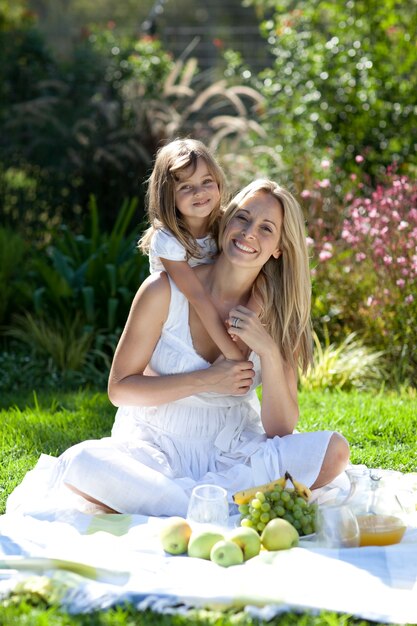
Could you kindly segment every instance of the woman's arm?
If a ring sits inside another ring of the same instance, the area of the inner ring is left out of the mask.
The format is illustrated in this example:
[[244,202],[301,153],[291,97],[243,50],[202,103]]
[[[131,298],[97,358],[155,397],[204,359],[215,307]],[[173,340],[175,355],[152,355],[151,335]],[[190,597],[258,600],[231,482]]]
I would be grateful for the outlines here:
[[211,338],[219,348],[226,359],[238,360],[242,360],[242,353],[228,334],[226,329],[213,303],[196,274],[186,261],[174,261],[161,258],[161,261],[165,269],[193,307]]
[[299,413],[297,394],[297,378],[295,370],[284,361],[278,347],[269,334],[261,324],[256,314],[247,308],[239,305],[230,311],[229,323],[231,324],[234,317],[239,318],[238,327],[230,327],[228,331],[230,335],[235,335],[243,341],[260,357],[262,374],[262,394],[261,417],[266,434],[270,437],[277,435],[282,436],[292,433],[298,421]]
[[207,369],[195,371],[190,373],[161,376],[151,375],[146,369],[160,336],[162,328],[168,314],[170,298],[170,285],[166,275],[162,273],[148,277],[140,287],[133,301],[129,316],[115,353],[110,373],[108,387],[109,398],[115,406],[126,405],[135,405],[150,406],[163,404],[203,392],[228,393],[238,395],[246,393],[251,385],[254,374],[252,364],[247,361],[231,361],[221,360]]

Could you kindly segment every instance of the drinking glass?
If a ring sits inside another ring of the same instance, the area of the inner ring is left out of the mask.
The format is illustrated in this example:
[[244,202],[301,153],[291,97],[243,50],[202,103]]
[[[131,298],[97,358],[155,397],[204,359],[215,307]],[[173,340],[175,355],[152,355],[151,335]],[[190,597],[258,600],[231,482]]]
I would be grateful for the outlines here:
[[226,490],[220,486],[208,484],[203,484],[195,487],[192,492],[188,506],[187,519],[193,522],[226,526],[229,519],[229,508]]
[[319,506],[316,519],[316,539],[318,544],[323,547],[330,548],[336,548],[355,547],[359,546],[360,536],[358,523],[355,515],[349,506],[341,504],[337,505]]

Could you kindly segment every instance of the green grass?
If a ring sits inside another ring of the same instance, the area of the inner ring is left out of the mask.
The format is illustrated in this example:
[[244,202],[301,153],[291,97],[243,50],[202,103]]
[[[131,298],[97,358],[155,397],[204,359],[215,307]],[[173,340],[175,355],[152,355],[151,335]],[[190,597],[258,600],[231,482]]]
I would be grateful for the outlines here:
[[[149,611],[139,612],[132,607],[120,608],[114,608],[107,611],[95,612],[91,614],[70,616],[53,607],[36,606],[22,601],[19,605],[4,607],[0,606],[0,626],[148,626],[277,626],[341,626],[366,626],[368,622],[336,613],[324,612],[319,615],[288,613],[267,622],[256,619],[242,612],[238,613],[231,611],[224,612],[197,610],[190,611],[185,615],[166,615],[156,614]],[[387,625],[372,622],[372,626],[385,626]]]
[[[2,454],[0,464],[0,513],[4,512],[7,496],[22,479],[25,473],[34,466],[41,453],[57,455],[78,441],[105,436],[110,433],[115,411],[104,392],[99,393],[84,391],[67,393],[59,391],[21,394],[2,394],[0,401],[0,442]],[[301,417],[298,428],[303,431],[322,429],[337,430],[346,436],[351,446],[351,459],[353,463],[363,463],[369,466],[411,471],[417,471],[417,396],[415,392],[392,393],[303,391],[300,395]],[[252,626],[263,624],[286,626],[294,625],[313,626],[364,625],[368,622],[325,611],[319,615],[288,613],[267,622],[260,622],[241,612],[192,611],[185,615],[161,615],[150,612],[137,612],[131,607],[113,609],[88,615],[68,616],[56,607],[46,606],[32,598],[16,598],[0,605],[0,626],[129,626],[133,625],[154,626]]]
[[324,429],[337,430],[343,434],[351,445],[351,463],[363,463],[370,467],[378,467],[406,472],[417,470],[417,395],[415,389],[400,393],[388,392],[384,393],[346,392],[304,392],[300,394],[301,419],[299,425],[300,430],[306,431]]

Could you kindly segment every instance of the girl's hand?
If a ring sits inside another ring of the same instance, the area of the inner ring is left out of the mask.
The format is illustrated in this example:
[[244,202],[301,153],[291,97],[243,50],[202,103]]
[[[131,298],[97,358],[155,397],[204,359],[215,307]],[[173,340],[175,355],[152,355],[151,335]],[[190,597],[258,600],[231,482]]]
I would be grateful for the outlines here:
[[227,360],[221,355],[208,369],[204,370],[210,389],[210,391],[218,393],[236,395],[243,395],[247,393],[252,385],[255,373],[253,367],[253,363],[249,361],[237,361]]
[[238,305],[229,311],[229,317],[227,321],[228,327],[228,332],[233,339],[238,338],[246,344],[248,348],[258,354],[260,357],[267,354],[270,349],[272,338],[261,323],[256,313],[244,306]]

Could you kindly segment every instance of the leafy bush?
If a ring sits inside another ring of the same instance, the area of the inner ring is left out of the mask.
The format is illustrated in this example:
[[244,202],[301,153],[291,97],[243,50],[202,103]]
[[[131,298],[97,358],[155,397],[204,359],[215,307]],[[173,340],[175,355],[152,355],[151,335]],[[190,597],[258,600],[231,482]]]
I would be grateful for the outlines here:
[[144,193],[139,183],[146,175],[156,148],[143,126],[139,126],[122,92],[125,81],[141,82],[143,100],[162,90],[161,82],[171,66],[171,61],[158,42],[119,39],[109,30],[103,33],[93,33],[78,42],[72,58],[62,61],[52,59],[38,30],[24,21],[20,27],[0,32],[0,49],[4,49],[4,62],[0,71],[1,84],[0,129],[0,198],[4,206],[4,219],[10,226],[21,229],[30,236],[62,222],[76,228],[85,209],[90,195],[94,194],[103,210],[102,220],[106,228],[111,228],[116,218],[117,207],[124,198],[141,197]]
[[[61,378],[87,381],[101,378],[96,372],[108,373],[115,346],[125,322],[136,290],[148,273],[148,259],[140,255],[136,247],[137,233],[129,231],[138,206],[135,200],[123,204],[113,228],[109,233],[100,231],[99,214],[94,197],[90,198],[90,219],[82,234],[78,235],[64,225],[46,248],[35,249],[28,262],[22,258],[27,248],[19,235],[10,236],[10,242],[2,247],[1,255],[10,261],[2,266],[3,276],[10,279],[17,267],[18,277],[11,284],[12,291],[8,290],[8,283],[1,286],[10,319],[5,319],[4,337],[13,338],[26,346],[30,369],[33,359],[40,359],[40,367],[50,375],[54,374]],[[27,299],[23,304],[18,298],[19,279],[23,286],[21,290]],[[0,240],[7,237],[9,231],[0,231]]]
[[137,209],[137,202],[133,200],[123,204],[112,230],[108,233],[100,230],[99,213],[95,198],[90,198],[90,224],[85,227],[85,232],[77,236],[69,227],[63,225],[46,250],[46,256],[38,255],[34,262],[34,275],[37,287],[34,293],[34,309],[37,315],[70,324],[76,314],[80,314],[85,325],[90,329],[107,334],[120,331],[124,324],[135,292],[148,272],[148,260],[141,256],[136,248],[137,232],[128,232]]
[[247,4],[254,5],[268,17],[263,23],[263,31],[275,60],[273,66],[261,72],[259,87],[267,100],[264,123],[275,147],[292,171],[292,177],[302,178],[311,167],[316,171],[323,157],[329,157],[344,177],[351,169],[355,153],[365,155],[367,172],[377,178],[382,168],[394,162],[417,165],[415,146],[417,142],[417,128],[415,122],[415,95],[417,87],[417,49],[414,43],[417,27],[417,15],[412,4],[386,0],[350,0],[346,2],[334,2],[319,0],[247,0]]
[[417,184],[389,167],[384,180],[373,190],[359,181],[355,194],[351,191],[346,198],[346,205],[338,226],[332,233],[326,227],[324,218],[313,225],[316,262],[314,269],[314,316],[317,324],[327,323],[334,338],[355,330],[359,332],[365,343],[383,352],[390,365],[390,382],[404,382],[407,376],[412,380],[416,380],[417,364],[415,349],[417,334],[415,322],[417,318]]
[[28,272],[30,264],[28,260],[29,244],[25,241],[21,235],[9,229],[0,227],[0,325],[7,325],[10,321],[12,316],[17,310],[25,308],[31,302],[32,287],[30,278],[28,278]]
[[9,330],[7,334],[27,345],[35,354],[43,356],[51,360],[53,364],[59,371],[63,372],[68,370],[73,371],[81,370],[86,363],[88,354],[93,340],[93,332],[87,332],[82,322],[80,315],[76,315],[72,320],[64,324],[59,319],[52,320],[28,314],[16,316],[13,326]]

